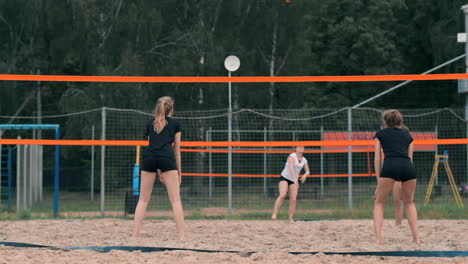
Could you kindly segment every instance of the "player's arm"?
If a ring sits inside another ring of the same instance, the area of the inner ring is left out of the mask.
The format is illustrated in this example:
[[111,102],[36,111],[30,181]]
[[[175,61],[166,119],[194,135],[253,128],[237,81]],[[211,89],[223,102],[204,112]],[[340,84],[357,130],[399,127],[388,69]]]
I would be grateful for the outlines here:
[[374,159],[374,167],[377,178],[377,180],[380,176],[381,170],[381,162],[382,158],[381,151],[381,143],[379,139],[377,138],[375,138],[374,143],[374,154],[375,152]]
[[178,173],[179,179],[179,184],[183,183],[182,182],[181,161],[180,144],[181,140],[181,132],[177,132],[175,135],[174,144],[174,151]]
[[307,162],[304,166],[305,173],[302,177],[301,179],[301,183],[303,184],[305,183],[307,178],[310,174],[310,170]]
[[411,161],[413,161],[413,156],[414,148],[413,143],[410,143],[408,150],[408,155]]

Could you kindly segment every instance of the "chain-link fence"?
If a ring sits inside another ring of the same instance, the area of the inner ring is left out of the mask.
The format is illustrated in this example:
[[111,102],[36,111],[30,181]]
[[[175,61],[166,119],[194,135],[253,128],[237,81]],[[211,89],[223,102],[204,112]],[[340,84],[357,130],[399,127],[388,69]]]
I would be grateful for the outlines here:
[[[227,148],[203,147],[182,149],[182,159],[183,183],[181,187],[183,203],[186,210],[198,210],[202,208],[215,207],[228,208],[228,195],[232,195],[232,209],[266,210],[272,208],[277,191],[278,177],[292,148],[267,146],[270,141],[370,140],[381,127],[381,110],[368,108],[344,109],[257,110],[243,109],[232,113],[232,141],[263,141],[268,143],[261,147],[234,147],[232,154],[232,189],[228,189],[228,159]],[[136,146],[61,146],[60,212],[90,212],[120,215],[124,213],[126,193],[132,189],[132,172],[136,155]],[[339,209],[367,207],[371,204],[376,182],[373,172],[373,146],[347,148],[342,147],[318,146],[306,148],[305,156],[308,160],[312,176],[299,190],[300,208],[321,209]],[[103,108],[80,113],[58,116],[42,117],[42,123],[59,124],[65,139],[145,140],[145,123],[153,117],[151,113],[135,110]],[[402,111],[406,123],[415,139],[433,139],[466,138],[467,128],[460,110],[446,109],[412,109]],[[434,156],[448,150],[450,163],[456,182],[460,185],[468,183],[467,160],[467,146],[462,144],[446,145],[417,145],[414,160],[418,175],[417,201],[423,201],[434,163]],[[206,111],[175,112],[174,117],[180,120],[182,127],[182,141],[226,141],[228,137],[228,113],[226,109]],[[53,160],[53,147],[44,147],[44,199],[33,206],[34,210],[46,212],[52,208]],[[444,170],[440,168],[432,203],[453,204],[454,199]],[[164,186],[157,181],[153,193],[153,200],[148,210],[169,210],[170,206]],[[18,132],[4,131],[2,138],[16,138],[19,134],[24,138],[33,138],[32,132],[24,131]],[[36,119],[32,117],[14,118],[13,124],[36,123]],[[0,123],[8,123],[12,117],[0,117]]]

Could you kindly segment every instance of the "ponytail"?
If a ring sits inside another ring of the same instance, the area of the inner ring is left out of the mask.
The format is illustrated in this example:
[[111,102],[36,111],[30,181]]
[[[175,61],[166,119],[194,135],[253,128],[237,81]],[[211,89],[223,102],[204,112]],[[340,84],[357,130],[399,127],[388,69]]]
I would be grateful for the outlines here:
[[158,106],[156,110],[154,126],[155,131],[159,134],[162,130],[166,124],[165,115],[164,102],[161,102]]
[[173,110],[173,99],[170,97],[166,96],[158,99],[156,104],[155,111],[155,119],[153,125],[155,132],[159,133],[163,130],[166,125],[166,116],[171,114]]

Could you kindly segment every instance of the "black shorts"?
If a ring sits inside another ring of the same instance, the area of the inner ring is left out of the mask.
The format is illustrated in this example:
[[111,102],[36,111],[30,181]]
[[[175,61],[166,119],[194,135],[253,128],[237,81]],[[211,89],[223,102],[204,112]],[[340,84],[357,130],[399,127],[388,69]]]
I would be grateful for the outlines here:
[[396,181],[404,182],[410,180],[416,179],[416,171],[414,166],[412,162],[409,158],[391,157],[386,159],[385,158],[383,165],[380,177],[385,178],[390,178]]
[[279,181],[279,182],[284,181],[286,181],[288,184],[288,186],[294,184],[294,182],[282,176],[280,176]]
[[150,172],[155,172],[159,169],[162,173],[163,172],[174,170],[177,170],[176,163],[174,159],[166,157],[156,157],[148,156],[143,158],[141,170],[143,171]]

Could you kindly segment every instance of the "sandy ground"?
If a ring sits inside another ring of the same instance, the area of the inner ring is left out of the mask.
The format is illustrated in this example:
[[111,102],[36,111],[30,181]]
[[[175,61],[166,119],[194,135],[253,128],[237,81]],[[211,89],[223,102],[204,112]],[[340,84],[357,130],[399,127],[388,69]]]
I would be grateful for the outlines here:
[[286,252],[347,252],[360,251],[468,251],[468,220],[432,220],[420,221],[422,244],[411,243],[411,235],[407,224],[396,228],[389,219],[384,224],[384,240],[382,245],[374,244],[372,238],[372,220],[351,220],[300,222],[290,223],[283,221],[250,221],[216,220],[186,221],[187,241],[176,241],[175,224],[169,220],[145,220],[141,237],[135,239],[130,237],[133,222],[128,220],[111,219],[77,220],[66,220],[0,221],[0,241],[21,242],[60,247],[81,246],[135,246],[168,247],[216,250],[254,251],[259,253],[252,254],[214,253],[200,253],[188,251],[153,252],[155,253],[115,251],[104,253],[85,250],[62,250],[17,248],[0,246],[0,263],[143,263],[147,262],[174,263],[334,263],[468,263],[468,258],[427,258],[350,256],[315,254],[293,255]]

